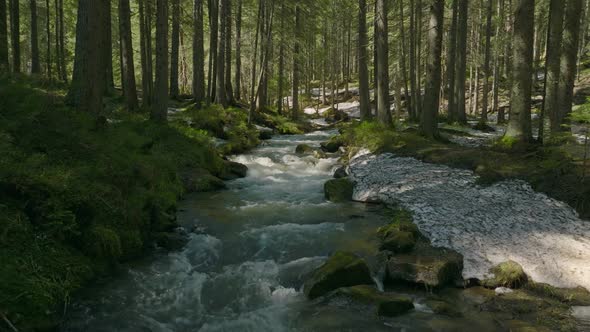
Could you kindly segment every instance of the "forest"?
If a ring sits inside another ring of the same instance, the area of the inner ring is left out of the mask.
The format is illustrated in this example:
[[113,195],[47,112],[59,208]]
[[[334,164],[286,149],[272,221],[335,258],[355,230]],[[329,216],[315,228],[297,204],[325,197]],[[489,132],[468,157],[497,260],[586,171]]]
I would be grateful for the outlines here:
[[590,29],[590,0],[0,0],[0,331],[475,331],[590,331]]

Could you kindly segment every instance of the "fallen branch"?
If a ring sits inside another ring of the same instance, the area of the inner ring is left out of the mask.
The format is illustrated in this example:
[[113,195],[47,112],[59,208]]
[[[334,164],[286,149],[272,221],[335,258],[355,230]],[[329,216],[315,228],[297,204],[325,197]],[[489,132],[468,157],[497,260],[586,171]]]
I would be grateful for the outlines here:
[[2,318],[6,323],[12,330],[12,331],[17,332],[19,331],[11,322],[5,315],[4,313],[0,312],[0,315]]

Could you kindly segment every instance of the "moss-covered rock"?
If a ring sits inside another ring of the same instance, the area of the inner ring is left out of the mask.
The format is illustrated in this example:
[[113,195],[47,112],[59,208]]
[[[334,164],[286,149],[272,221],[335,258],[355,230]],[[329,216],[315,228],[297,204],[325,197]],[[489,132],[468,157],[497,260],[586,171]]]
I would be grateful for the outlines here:
[[153,236],[154,243],[159,247],[168,250],[179,250],[183,248],[187,244],[188,240],[187,236],[174,232],[162,232],[156,233]]
[[202,169],[186,170],[181,174],[181,178],[184,189],[186,193],[202,192],[206,192],[218,190],[226,188],[225,183],[220,179],[212,175],[207,171]]
[[373,282],[367,264],[360,258],[354,254],[345,252],[338,252],[333,255],[321,266],[313,273],[312,277],[305,282],[304,287],[304,292],[309,299],[314,299],[341,287],[346,287],[366,284],[371,285]]
[[348,176],[348,174],[345,166],[344,166],[337,168],[334,173],[333,177],[337,179],[342,178],[344,178]]
[[323,113],[323,115],[326,121],[330,123],[344,121],[348,121],[350,118],[347,113],[344,112],[340,110],[336,110],[332,108],[329,109]]
[[387,250],[396,253],[406,253],[412,250],[416,244],[416,240],[413,233],[405,231],[396,231],[388,234],[382,241],[380,246],[380,250]]
[[346,178],[341,178],[339,179],[331,179],[325,183],[324,188],[325,198],[330,201],[335,202],[342,202],[351,201],[353,196],[354,187],[352,182]]
[[443,315],[451,317],[461,317],[462,313],[454,306],[446,301],[430,299],[424,303],[436,314]]
[[311,154],[316,150],[307,144],[300,144],[296,146],[295,153],[300,154]]
[[385,239],[391,235],[400,232],[408,232],[412,234],[416,238],[420,238],[422,237],[417,225],[410,221],[400,220],[401,221],[394,222],[385,226],[380,227],[377,231],[378,236],[382,239]]
[[460,254],[451,250],[443,248],[435,248],[424,242],[418,242],[413,252],[405,254],[399,254],[391,256],[387,264],[386,281],[391,283],[400,282],[415,284],[422,284],[431,287],[441,287],[458,283],[462,280],[463,258]]
[[590,292],[583,287],[569,288],[559,288],[543,283],[537,283],[530,281],[526,284],[525,289],[530,291],[535,294],[546,297],[553,298],[561,302],[576,306],[590,306]]
[[508,320],[510,321],[506,321],[502,324],[506,330],[513,332],[550,332],[551,330],[545,327],[538,326],[531,324],[531,323],[519,320]]
[[385,301],[379,303],[378,307],[377,312],[379,316],[393,317],[398,316],[412,310],[414,306],[410,298],[402,297],[398,297],[396,298],[392,298]]
[[407,312],[413,309],[414,307],[412,300],[408,297],[392,293],[379,292],[375,286],[367,285],[358,285],[356,286],[339,288],[330,294],[328,298],[346,299],[351,302],[374,307],[378,315],[385,316],[396,316]]
[[330,140],[326,142],[322,142],[320,145],[323,150],[329,153],[334,153],[339,151],[340,147],[344,145],[344,142],[340,136],[335,136],[330,139]]
[[325,159],[329,157],[324,151],[320,150],[314,150],[313,152],[313,156],[318,159]]
[[513,261],[508,261],[499,264],[491,269],[490,268],[490,272],[495,276],[493,277],[482,281],[482,285],[489,288],[505,287],[514,288],[518,288],[522,286],[528,282],[528,278],[522,267],[517,263]]
[[236,162],[228,161],[225,164],[224,170],[219,174],[219,178],[223,180],[233,180],[239,178],[243,178],[247,176],[248,168],[247,166]]

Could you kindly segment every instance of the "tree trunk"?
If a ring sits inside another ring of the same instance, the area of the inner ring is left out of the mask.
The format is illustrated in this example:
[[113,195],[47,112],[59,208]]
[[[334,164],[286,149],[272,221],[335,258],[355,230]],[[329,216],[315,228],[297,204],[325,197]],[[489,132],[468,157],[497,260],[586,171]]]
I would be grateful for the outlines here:
[[11,42],[13,62],[13,73],[21,73],[21,63],[20,40],[20,19],[19,0],[9,0],[10,8],[11,37]]
[[410,0],[410,36],[409,59],[410,87],[411,91],[411,101],[409,109],[410,111],[410,121],[418,121],[417,113],[417,109],[418,95],[416,77],[416,38],[417,40],[416,31],[416,10],[414,0]]
[[301,16],[301,9],[299,5],[295,5],[295,40],[293,54],[293,60],[292,97],[293,101],[292,104],[292,119],[297,120],[299,116],[299,86],[300,64],[300,35],[302,27]]
[[129,0],[119,0],[119,26],[121,57],[121,79],[123,86],[123,92],[127,109],[132,112],[139,110],[138,103],[136,85],[133,47],[132,40],[131,22],[130,13],[130,5]]
[[[452,11],[452,22],[449,34],[449,38],[447,64],[448,98],[448,110],[447,121],[450,123],[457,121],[457,107],[455,99],[455,75],[462,75],[456,72],[457,38],[458,31],[457,27],[458,23],[459,13],[458,8],[459,0],[453,0]],[[465,73],[462,74],[464,77]]]
[[238,0],[238,9],[236,17],[236,59],[235,64],[236,62],[235,73],[235,96],[234,96],[237,101],[240,101],[242,96],[241,93],[241,69],[242,65],[241,58],[241,52],[242,40],[241,36],[242,24],[242,16],[243,0]]
[[380,123],[388,126],[392,124],[389,99],[389,90],[388,41],[388,22],[387,15],[388,13],[387,0],[377,0],[376,21],[377,59],[377,70],[376,74],[377,78],[377,116]]
[[226,23],[225,27],[226,31],[225,36],[226,37],[225,42],[225,93],[227,101],[230,105],[234,103],[232,83],[232,77],[231,73],[232,61],[232,22],[231,0],[223,0],[227,2],[226,7]]
[[286,14],[286,10],[285,1],[283,0],[281,2],[280,34],[279,48],[278,81],[278,93],[277,108],[277,112],[280,116],[283,112],[283,103],[284,95],[283,91],[284,83],[285,59],[285,41],[284,43],[285,34],[284,32],[285,28],[284,23]]
[[406,58],[407,54],[406,49],[406,43],[404,21],[404,6],[403,1],[399,1],[400,19],[400,35],[401,41],[400,48],[401,46],[400,55],[400,65],[402,85],[404,89],[404,99],[407,105],[408,113],[410,113],[410,99],[408,89],[408,83],[406,63]]
[[206,101],[205,82],[205,75],[204,68],[205,64],[204,59],[205,54],[204,49],[204,17],[203,0],[194,0],[193,17],[194,21],[193,52],[193,79],[192,84],[194,101],[198,108]]
[[74,66],[74,73],[67,99],[68,104],[73,106],[82,111],[97,115],[101,115],[103,108],[102,99],[106,85],[105,81],[106,77],[106,60],[101,53],[96,51],[104,48],[106,40],[106,29],[111,26],[107,22],[108,16],[107,11],[110,10],[109,2],[104,0],[80,0],[78,8],[76,32],[76,48]]
[[369,87],[368,58],[367,46],[368,42],[366,23],[367,5],[366,0],[359,0],[359,5],[360,9],[359,14],[359,32],[358,43],[359,55],[358,59],[359,73],[359,84],[360,106],[360,114],[362,122],[371,118],[371,111]]
[[111,0],[98,0],[107,2],[108,9],[106,12],[105,24],[103,37],[105,40],[103,44],[104,58],[106,69],[105,76],[106,74],[105,82],[105,86],[104,93],[108,95],[112,94],[114,90],[114,77],[113,70],[112,47],[112,28],[111,5]]
[[46,58],[46,72],[47,78],[51,81],[53,77],[52,78],[51,56],[51,41],[50,18],[50,1],[46,0],[46,35],[47,39]]
[[221,104],[225,107],[229,105],[226,97],[225,82],[225,55],[226,26],[227,16],[226,18],[227,6],[227,0],[219,0],[219,35],[217,40],[218,48],[217,56],[216,61],[216,84],[215,103]]
[[180,0],[172,0],[171,6],[172,8],[172,21],[171,44],[170,71],[170,99],[177,99],[180,93],[179,88],[179,58],[180,36]]
[[487,4],[486,15],[486,21],[485,44],[484,54],[483,75],[483,80],[482,106],[481,117],[479,123],[483,125],[487,124],[488,116],[489,94],[489,83],[490,69],[491,47],[492,24],[493,6],[493,0],[488,0]]
[[562,44],[564,13],[564,7],[562,1],[558,0],[551,0],[550,5],[548,31],[548,39],[546,53],[545,88],[545,92],[543,110],[543,122],[541,137],[544,142],[548,142],[548,139],[552,132],[556,132],[560,131],[558,90],[559,86],[560,68],[560,56]]
[[444,9],[444,0],[433,0],[430,6],[430,19],[428,37],[428,43],[429,49],[427,61],[427,75],[425,88],[424,105],[422,112],[421,123],[421,131],[426,137],[433,138],[438,137],[438,120],[439,94],[441,83],[441,64],[442,42],[443,29]]
[[39,56],[38,30],[37,0],[30,0],[31,25],[31,70],[31,74],[40,74],[41,70]]
[[151,107],[153,95],[153,79],[152,62],[151,21],[152,12],[151,7],[151,0],[139,0],[140,35],[141,58],[142,76],[142,107],[147,110]]
[[573,100],[573,92],[576,74],[577,56],[581,22],[581,14],[583,10],[583,0],[568,0],[566,8],[561,60],[561,70],[558,95],[560,108],[559,117],[559,124],[558,131],[571,131],[571,127],[567,126],[572,108]]
[[218,0],[208,0],[210,36],[209,60],[208,77],[208,83],[207,96],[208,102],[214,101],[216,92],[217,66],[218,40],[218,27],[219,17],[218,13],[219,7]]
[[157,0],[156,23],[156,65],[154,89],[154,98],[150,117],[153,121],[160,122],[167,122],[168,100],[168,93],[169,89],[168,84],[168,20],[168,0]]
[[8,73],[9,69],[8,43],[7,15],[6,0],[0,0],[0,74]]
[[531,94],[533,62],[534,20],[535,0],[517,0],[513,9],[514,19],[512,73],[511,102],[510,115],[507,129],[503,139],[508,143],[528,143],[532,141],[531,117]]
[[56,31],[56,50],[60,50],[56,53],[57,57],[56,59],[59,64],[58,75],[62,81],[67,83],[68,79],[67,68],[65,53],[65,34],[64,15],[63,0],[56,0],[56,24],[59,28]]

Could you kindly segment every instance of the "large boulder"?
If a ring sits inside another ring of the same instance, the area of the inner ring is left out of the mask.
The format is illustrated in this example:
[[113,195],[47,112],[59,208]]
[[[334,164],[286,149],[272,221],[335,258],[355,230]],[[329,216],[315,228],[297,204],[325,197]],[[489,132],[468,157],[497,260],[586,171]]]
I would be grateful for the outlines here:
[[180,174],[181,181],[183,185],[184,189],[186,193],[215,191],[216,190],[225,189],[226,187],[225,183],[220,179],[214,176],[204,169],[192,169],[190,170],[186,170]]
[[337,179],[342,178],[344,178],[348,176],[347,170],[345,166],[342,166],[335,170],[333,177]]
[[352,200],[354,188],[353,183],[349,179],[345,178],[338,179],[333,179],[329,180],[325,183],[324,188],[325,198],[330,201],[335,202],[344,202]]
[[399,282],[425,285],[429,287],[435,288],[458,283],[462,280],[463,257],[454,251],[442,248],[435,248],[423,241],[419,242],[411,253],[393,255],[388,259],[387,266],[386,281],[394,283]]
[[518,288],[522,286],[528,282],[528,278],[522,267],[517,263],[513,261],[508,261],[499,264],[491,269],[490,270],[494,277],[486,279],[482,281],[482,285],[489,288],[505,287],[514,288]]
[[239,178],[243,178],[247,176],[248,168],[247,166],[239,163],[230,161],[226,161],[226,165],[225,165],[224,169],[219,176],[222,180],[233,180]]
[[396,231],[398,232],[393,232],[383,239],[380,246],[380,250],[385,250],[390,251],[394,253],[406,253],[411,251],[414,247],[416,243],[416,240],[414,236],[411,232],[403,231]]
[[323,142],[320,145],[322,149],[323,150],[329,153],[334,153],[338,152],[340,148],[345,144],[339,136],[334,136],[336,137],[332,137],[329,141]]
[[304,283],[304,292],[309,299],[314,299],[324,295],[333,290],[343,287],[348,287],[358,285],[371,285],[374,283],[372,279],[367,265],[364,260],[354,254],[345,252],[335,252],[324,264],[314,271],[313,275]]
[[295,150],[296,155],[297,154],[312,154],[315,150],[315,149],[307,144],[298,144]]

